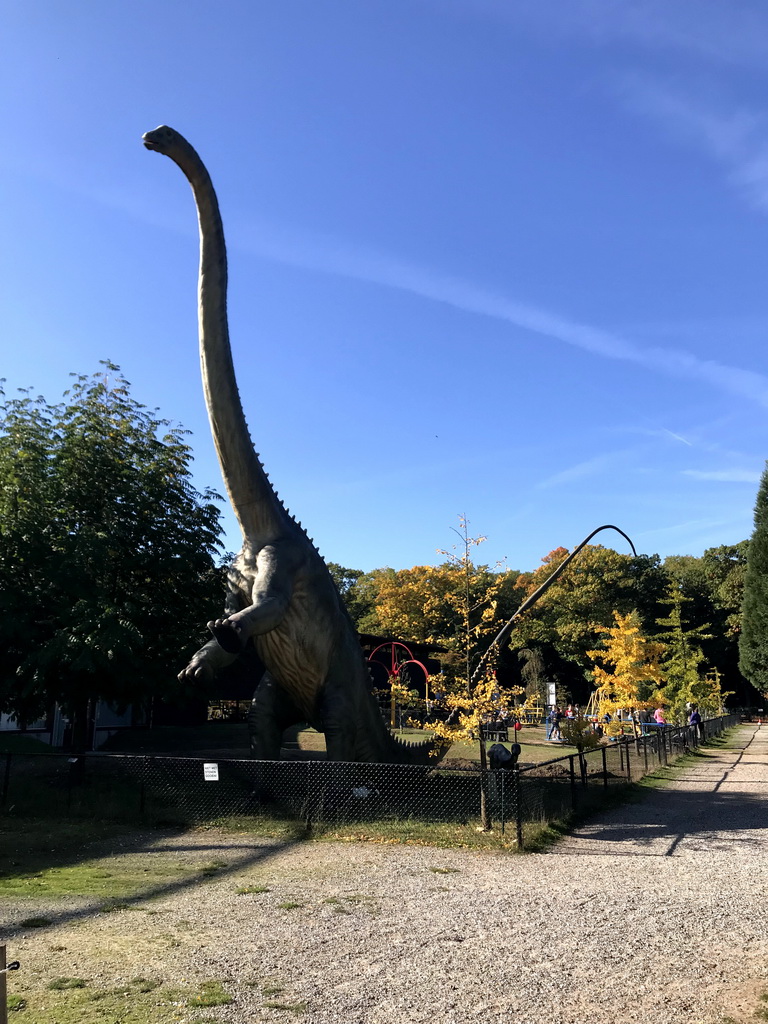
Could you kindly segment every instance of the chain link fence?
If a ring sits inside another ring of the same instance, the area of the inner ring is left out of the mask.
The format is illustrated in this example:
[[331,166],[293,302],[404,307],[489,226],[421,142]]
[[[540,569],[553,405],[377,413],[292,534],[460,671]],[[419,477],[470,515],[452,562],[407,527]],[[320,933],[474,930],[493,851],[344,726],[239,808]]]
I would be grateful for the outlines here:
[[2,754],[0,806],[4,814],[68,816],[148,822],[154,824],[183,824],[240,816],[267,816],[310,825],[412,820],[422,822],[468,825],[480,823],[482,793],[487,811],[503,831],[514,827],[521,846],[524,823],[560,820],[588,801],[597,803],[615,787],[636,780],[738,722],[733,715],[682,728],[667,727],[634,739],[626,737],[582,754],[572,754],[535,765],[483,772],[470,768],[333,762],[320,760],[292,761],[263,761],[90,753],[78,758],[56,753]]

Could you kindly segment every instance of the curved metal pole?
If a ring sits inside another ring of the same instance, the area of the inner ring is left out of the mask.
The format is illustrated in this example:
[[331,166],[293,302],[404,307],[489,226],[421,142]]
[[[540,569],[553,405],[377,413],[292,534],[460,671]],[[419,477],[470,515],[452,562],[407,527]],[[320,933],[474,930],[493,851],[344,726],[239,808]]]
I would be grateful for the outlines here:
[[388,641],[377,646],[370,654],[367,659],[368,663],[372,663],[373,656],[380,650],[386,647],[390,647],[390,675],[397,676],[398,672],[398,666],[395,660],[396,656],[394,648],[401,647],[407,652],[409,660],[413,660],[413,655],[409,648],[404,643],[397,641]]
[[470,680],[470,687],[474,685],[484,669],[493,651],[499,648],[511,631],[516,619],[531,607],[557,579],[574,558],[588,543],[595,535],[604,530],[610,529],[614,530],[627,540],[635,557],[637,553],[633,543],[627,534],[614,525],[606,524],[592,531],[583,541],[579,543],[562,563],[542,585],[531,595],[525,600],[496,636],[478,664]]

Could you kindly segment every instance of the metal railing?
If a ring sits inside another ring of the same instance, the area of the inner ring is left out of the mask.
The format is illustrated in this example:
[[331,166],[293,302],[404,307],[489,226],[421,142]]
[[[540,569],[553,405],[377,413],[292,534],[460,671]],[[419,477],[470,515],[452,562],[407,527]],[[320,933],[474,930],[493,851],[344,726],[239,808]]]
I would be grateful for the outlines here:
[[90,753],[79,758],[57,753],[19,753],[0,755],[0,812],[5,814],[82,817],[173,824],[214,820],[234,816],[263,816],[314,825],[357,822],[408,821],[474,824],[480,820],[482,792],[486,809],[503,832],[515,827],[518,844],[523,847],[523,824],[563,819],[588,801],[597,802],[617,786],[635,781],[739,721],[735,715],[705,721],[700,727],[666,727],[636,738],[623,737],[616,742],[533,765],[492,771],[438,764],[424,766],[335,762],[319,760],[265,761]]

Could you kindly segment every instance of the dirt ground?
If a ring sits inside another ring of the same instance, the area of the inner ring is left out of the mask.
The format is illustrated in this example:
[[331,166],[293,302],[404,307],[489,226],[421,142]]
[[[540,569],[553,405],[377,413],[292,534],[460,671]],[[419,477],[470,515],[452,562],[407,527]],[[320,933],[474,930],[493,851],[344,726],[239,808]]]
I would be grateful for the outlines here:
[[[396,1020],[453,1024],[476,1021],[528,1024],[727,1024],[753,1024],[759,1019],[768,982],[768,815],[768,731],[746,725],[734,731],[729,746],[694,757],[672,784],[595,818],[545,854],[516,855],[357,842],[306,842],[201,830],[180,834],[150,834],[113,842],[93,864],[118,873],[126,860],[146,871],[149,881],[136,895],[111,908],[88,896],[16,896],[0,904],[9,957],[21,959],[24,969],[11,977],[11,988],[29,999],[19,1024],[156,1021],[221,1022],[305,1021],[309,1024],[390,1024]],[[106,1002],[86,995],[134,986],[144,978],[153,990],[133,998],[147,1007],[147,1017],[98,1015]],[[85,978],[86,990],[55,994],[56,999],[82,1000],[78,1017],[38,1016],[52,978]],[[207,983],[217,982],[234,1002],[195,1009],[182,995]],[[41,928],[21,924],[36,916],[47,920]]]

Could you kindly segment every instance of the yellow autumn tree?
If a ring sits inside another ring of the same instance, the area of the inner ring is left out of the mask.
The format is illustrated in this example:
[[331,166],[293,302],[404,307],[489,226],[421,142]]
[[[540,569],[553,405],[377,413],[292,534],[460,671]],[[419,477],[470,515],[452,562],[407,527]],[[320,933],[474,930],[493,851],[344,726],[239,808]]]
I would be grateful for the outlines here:
[[436,736],[451,742],[467,742],[479,740],[482,726],[497,719],[502,713],[513,709],[516,699],[525,689],[517,686],[508,688],[500,687],[494,677],[490,675],[482,677],[468,692],[463,679],[441,683],[447,688],[436,702],[445,713],[445,718],[436,718],[426,723],[425,728],[434,732]]
[[588,656],[594,660],[593,672],[600,717],[607,712],[613,715],[617,710],[653,706],[660,697],[659,690],[665,678],[659,663],[666,645],[648,638],[643,634],[638,613],[634,612],[624,615],[614,611],[615,626],[599,626],[597,631],[604,635],[603,649],[587,651]]
[[502,589],[513,582],[510,573],[475,562],[472,556],[473,549],[485,541],[485,537],[469,537],[467,517],[460,515],[458,534],[461,542],[450,550],[439,550],[446,560],[438,566],[415,566],[409,569],[395,570],[389,568],[375,570],[367,576],[374,613],[365,623],[367,630],[408,642],[416,641],[439,648],[445,687],[452,688],[456,680],[462,680],[465,689],[480,656],[504,620],[497,608]]

